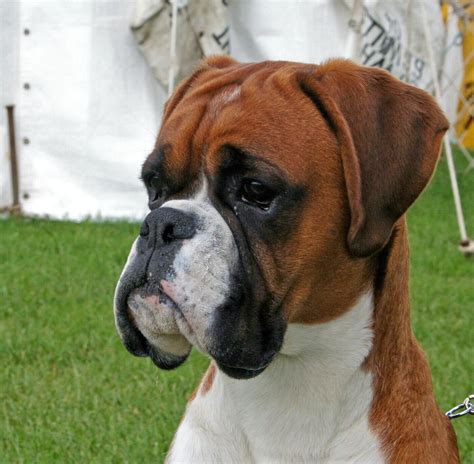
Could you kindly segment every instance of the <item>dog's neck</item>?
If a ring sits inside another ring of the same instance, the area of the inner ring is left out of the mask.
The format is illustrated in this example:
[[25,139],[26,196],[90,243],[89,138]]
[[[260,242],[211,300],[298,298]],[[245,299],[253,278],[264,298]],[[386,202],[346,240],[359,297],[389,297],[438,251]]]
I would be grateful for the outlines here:
[[[371,349],[372,337],[373,294],[371,290],[363,294],[355,305],[342,316],[330,322],[317,325],[289,324],[282,351],[267,369],[256,378],[244,381],[231,379],[218,372],[213,387],[214,392],[221,392],[218,396],[230,415],[242,428],[248,442],[250,455],[257,461],[276,458],[280,461],[298,456],[305,459],[330,462],[361,459],[365,462],[374,462],[380,457],[376,438],[369,429],[369,414],[373,396],[371,374],[364,371],[362,366]],[[307,449],[309,454],[300,456],[301,451]]]

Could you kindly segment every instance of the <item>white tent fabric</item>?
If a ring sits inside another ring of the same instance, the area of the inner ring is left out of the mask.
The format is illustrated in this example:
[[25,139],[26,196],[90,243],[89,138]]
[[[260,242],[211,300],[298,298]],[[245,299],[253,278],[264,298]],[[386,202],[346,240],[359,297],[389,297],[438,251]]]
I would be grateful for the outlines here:
[[[227,54],[229,49],[227,14],[226,3],[221,0],[175,0],[171,5],[169,1],[163,0],[136,0],[136,13],[131,27],[137,41],[137,45],[143,53],[156,78],[166,87],[169,85],[169,72],[173,60],[170,55],[171,46],[176,48],[176,55],[179,59],[175,60],[173,70],[177,81],[191,74],[198,63],[203,57],[215,54]],[[173,38],[170,16],[180,34]],[[174,15],[174,8],[180,13]]]
[[[0,207],[11,203],[10,195],[5,104],[15,103],[16,112],[22,206],[25,214],[74,219],[89,217],[141,219],[146,212],[145,192],[138,179],[141,163],[154,145],[166,92],[155,80],[133,37],[130,27],[134,17],[135,2],[131,0],[74,1],[70,0],[2,0],[0,4],[0,186]],[[256,61],[266,59],[281,59],[316,63],[330,57],[344,55],[350,31],[348,26],[354,0],[229,0],[231,55],[242,61]],[[389,39],[400,30],[390,30],[391,18],[397,13],[394,7],[388,16],[382,13],[397,1],[365,0],[365,4],[387,23],[385,39],[379,42],[377,52],[384,52]],[[426,1],[433,18],[440,12],[437,2]],[[403,17],[398,19],[399,29],[404,27]]]
[[343,56],[351,58],[365,65],[382,67],[401,79],[422,88],[429,90],[432,82],[425,39],[420,25],[422,14],[421,7],[424,3],[433,41],[433,48],[437,53],[437,63],[441,62],[444,40],[444,30],[439,4],[431,0],[362,0],[358,2],[362,7],[363,13],[355,26],[358,30],[353,56],[347,56],[348,41],[351,31],[349,24],[356,0],[327,1],[323,0],[304,0],[295,2],[291,0],[241,0],[231,2],[229,11],[232,55],[244,61],[252,61],[269,59],[299,61],[311,63],[317,63],[335,56]]
[[348,23],[351,11],[343,0],[310,0],[295,1],[289,0],[240,0],[229,2],[229,11],[231,55],[242,61],[283,60],[316,63],[331,57],[344,55],[348,31]]
[[[100,1],[82,1],[17,0],[0,2],[1,39],[0,60],[1,139],[2,156],[0,180],[2,184],[0,206],[9,203],[6,129],[4,104],[15,103],[19,154],[22,207],[25,214],[46,215],[57,218],[81,219],[86,217],[139,218],[146,213],[146,196],[138,178],[143,157],[152,149],[159,125],[165,91],[158,85],[137,47],[130,29],[135,3],[126,0]],[[16,77],[11,73],[12,63],[16,65]],[[8,45],[11,41],[19,43],[16,49]]]

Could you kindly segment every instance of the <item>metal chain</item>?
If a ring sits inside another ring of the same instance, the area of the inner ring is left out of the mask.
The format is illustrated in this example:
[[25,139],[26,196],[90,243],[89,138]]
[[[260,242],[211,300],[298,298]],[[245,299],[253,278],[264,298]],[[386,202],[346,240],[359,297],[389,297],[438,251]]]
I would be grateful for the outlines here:
[[474,415],[474,403],[473,405],[474,398],[474,394],[470,394],[463,402],[464,403],[459,404],[448,411],[444,414],[450,419],[454,419],[468,414]]

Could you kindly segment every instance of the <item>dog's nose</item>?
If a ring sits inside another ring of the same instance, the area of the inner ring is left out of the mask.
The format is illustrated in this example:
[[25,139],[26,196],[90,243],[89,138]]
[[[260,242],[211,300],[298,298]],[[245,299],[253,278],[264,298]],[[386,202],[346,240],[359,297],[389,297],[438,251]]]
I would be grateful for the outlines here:
[[173,208],[162,207],[150,212],[141,226],[140,236],[149,242],[147,243],[156,247],[173,242],[177,240],[182,240],[191,238],[195,235],[197,226],[195,218],[187,213]]

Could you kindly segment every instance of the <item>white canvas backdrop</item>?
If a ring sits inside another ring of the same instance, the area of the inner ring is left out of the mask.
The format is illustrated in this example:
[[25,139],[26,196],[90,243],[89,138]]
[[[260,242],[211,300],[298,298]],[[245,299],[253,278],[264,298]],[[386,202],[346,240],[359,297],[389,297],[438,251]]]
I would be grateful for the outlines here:
[[305,0],[301,1],[283,0],[242,0],[234,1],[230,0],[229,9],[231,55],[242,61],[283,60],[316,63],[331,57],[344,55],[349,30],[348,26],[351,10],[345,0]]
[[100,1],[79,1],[17,0],[0,2],[1,39],[0,62],[0,79],[2,114],[0,122],[2,141],[0,206],[10,202],[9,196],[6,130],[4,104],[15,103],[22,207],[25,214],[46,215],[57,218],[81,219],[88,216],[139,218],[146,212],[146,197],[138,179],[142,161],[154,144],[165,94],[156,82],[136,46],[129,26],[133,15],[134,3],[126,0]]
[[[154,79],[130,32],[135,4],[133,0],[41,0],[3,0],[0,4],[0,104],[15,103],[20,167],[20,180],[23,210],[26,214],[45,215],[57,218],[81,219],[87,217],[140,219],[146,212],[146,198],[138,177],[142,161],[153,146],[166,93]],[[345,55],[353,0],[229,0],[231,55],[242,61],[256,61],[266,59],[279,59],[317,63],[330,57]],[[2,107],[0,118],[0,206],[10,203],[5,112]],[[382,19],[387,17],[383,9],[398,2],[367,0],[366,4],[373,8],[379,6]],[[437,2],[425,1],[434,16],[440,11]],[[381,41],[378,52],[383,51],[385,42]]]

